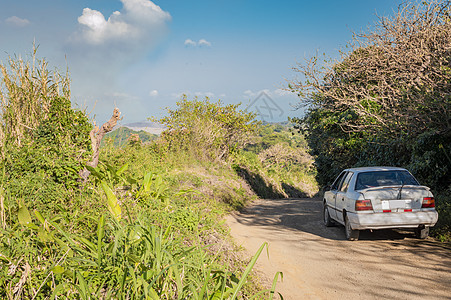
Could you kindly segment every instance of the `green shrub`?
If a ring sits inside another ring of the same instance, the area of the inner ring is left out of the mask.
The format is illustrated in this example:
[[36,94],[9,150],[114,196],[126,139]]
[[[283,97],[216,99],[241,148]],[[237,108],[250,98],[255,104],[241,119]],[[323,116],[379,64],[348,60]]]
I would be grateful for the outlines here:
[[232,151],[244,147],[248,142],[249,136],[255,132],[259,123],[255,119],[255,114],[243,111],[238,109],[239,105],[223,105],[220,101],[213,103],[207,98],[203,101],[196,99],[189,101],[185,95],[181,101],[177,102],[177,109],[174,110],[167,108],[168,116],[161,118],[158,122],[165,125],[168,129],[162,134],[162,140],[166,143],[168,148],[174,150],[189,150],[195,155],[199,157],[207,157],[214,160],[227,158]]
[[75,187],[79,178],[78,172],[83,168],[84,164],[90,156],[90,140],[89,133],[92,126],[89,122],[84,112],[71,109],[70,101],[64,98],[56,98],[51,100],[47,118],[40,123],[23,142],[26,142],[19,147],[7,148],[5,160],[9,176],[19,178],[29,173],[41,173],[46,174],[47,178],[68,187]]

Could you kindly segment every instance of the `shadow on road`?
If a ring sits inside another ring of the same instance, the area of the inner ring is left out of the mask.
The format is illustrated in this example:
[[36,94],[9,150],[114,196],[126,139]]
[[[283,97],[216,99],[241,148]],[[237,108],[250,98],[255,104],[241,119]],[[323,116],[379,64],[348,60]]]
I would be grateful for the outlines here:
[[[238,222],[249,225],[264,226],[272,226],[301,231],[316,235],[327,239],[336,240],[345,240],[344,228],[341,224],[331,227],[325,227],[322,221],[322,202],[320,198],[287,198],[281,199],[261,200],[241,210]],[[360,232],[359,240],[401,240],[414,237],[413,231],[401,230],[384,229],[382,230],[365,230]],[[450,249],[449,245],[444,244],[443,247]],[[422,244],[427,243],[427,241],[421,241]]]

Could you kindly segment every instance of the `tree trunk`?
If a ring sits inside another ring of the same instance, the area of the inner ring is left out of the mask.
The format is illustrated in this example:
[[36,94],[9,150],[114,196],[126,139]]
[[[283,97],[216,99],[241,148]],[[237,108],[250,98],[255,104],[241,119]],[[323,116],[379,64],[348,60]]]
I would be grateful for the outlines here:
[[[108,122],[104,123],[100,129],[94,122],[94,129],[91,130],[90,134],[92,146],[93,154],[92,161],[86,164],[91,167],[95,167],[99,164],[100,147],[101,141],[106,133],[110,132],[116,126],[117,122],[122,119],[120,116],[121,114],[118,108],[115,108],[112,116]],[[90,174],[86,167],[79,172],[82,182],[86,182]]]

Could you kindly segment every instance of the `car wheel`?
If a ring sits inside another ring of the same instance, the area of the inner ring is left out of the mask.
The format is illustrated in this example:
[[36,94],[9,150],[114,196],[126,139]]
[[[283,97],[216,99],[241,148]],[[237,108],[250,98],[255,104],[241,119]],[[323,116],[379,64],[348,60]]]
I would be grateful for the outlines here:
[[415,236],[420,239],[426,239],[428,237],[429,233],[429,227],[423,226],[419,226],[419,227],[415,229]]
[[333,222],[328,211],[328,207],[327,207],[326,203],[324,203],[323,212],[323,220],[324,224],[326,227],[330,227],[333,226]]
[[353,230],[351,226],[347,216],[345,218],[345,229],[346,239],[351,241],[358,240],[359,236],[359,230]]

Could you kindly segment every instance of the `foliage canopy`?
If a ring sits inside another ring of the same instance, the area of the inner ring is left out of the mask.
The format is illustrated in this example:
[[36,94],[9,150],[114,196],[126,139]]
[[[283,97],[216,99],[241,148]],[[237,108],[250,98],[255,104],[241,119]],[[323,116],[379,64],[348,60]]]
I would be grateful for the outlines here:
[[403,3],[393,17],[379,17],[378,22],[365,33],[356,34],[347,47],[351,51],[341,51],[339,60],[328,65],[322,65],[318,56],[313,57],[304,64],[297,65],[294,70],[302,74],[303,80],[290,82],[288,88],[300,96],[302,105],[308,105],[308,112],[303,119],[294,119],[299,129],[307,130],[309,143],[318,171],[318,183],[322,186],[328,185],[342,169],[355,166],[385,165],[407,167],[424,184],[430,186],[438,197],[437,203],[441,221],[451,226],[450,210],[451,177],[451,2],[430,0],[419,3]]

